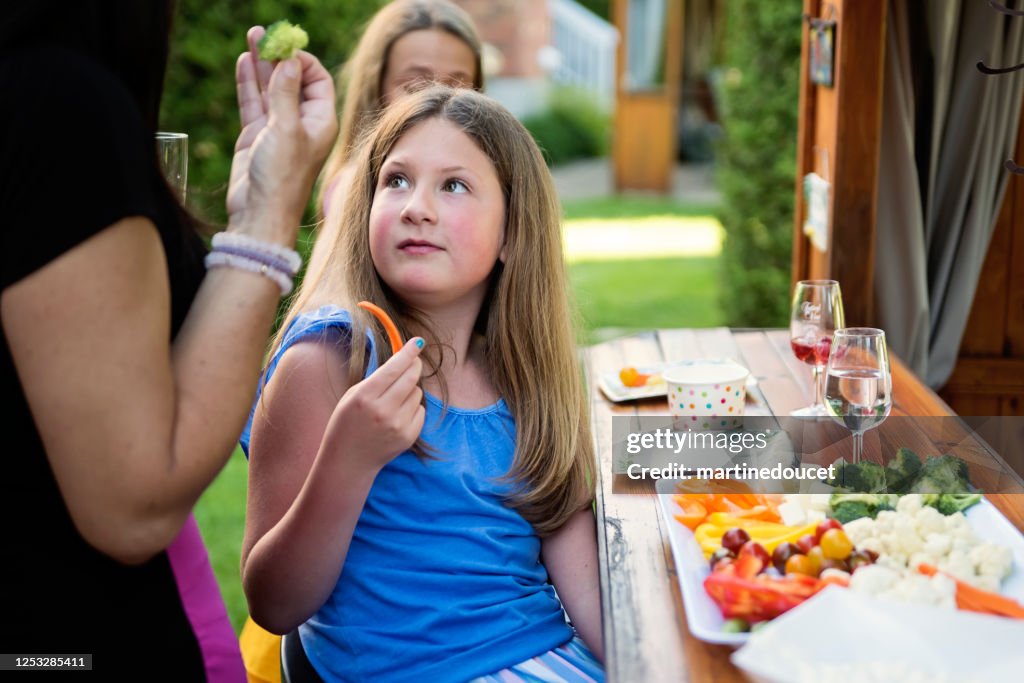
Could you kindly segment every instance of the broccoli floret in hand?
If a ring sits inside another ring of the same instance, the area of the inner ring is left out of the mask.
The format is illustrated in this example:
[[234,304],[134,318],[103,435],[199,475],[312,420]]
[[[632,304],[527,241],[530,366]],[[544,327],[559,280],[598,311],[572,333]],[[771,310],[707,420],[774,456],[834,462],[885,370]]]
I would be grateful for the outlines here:
[[288,20],[280,20],[270,26],[258,44],[260,58],[269,61],[285,60],[291,58],[297,50],[304,48],[308,45],[308,34],[298,25],[292,25]]

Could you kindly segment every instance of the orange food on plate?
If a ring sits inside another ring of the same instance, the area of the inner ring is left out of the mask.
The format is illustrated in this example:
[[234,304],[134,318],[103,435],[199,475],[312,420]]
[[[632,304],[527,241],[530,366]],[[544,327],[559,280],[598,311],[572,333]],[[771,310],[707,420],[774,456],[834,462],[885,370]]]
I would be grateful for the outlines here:
[[926,563],[920,563],[917,570],[928,577],[940,573],[955,581],[956,585],[956,599],[957,607],[962,610],[1018,619],[1024,619],[1024,606],[1012,598],[978,588],[946,572],[939,570],[934,566]]
[[672,497],[682,511],[673,515],[674,517],[685,526],[694,531],[697,526],[703,522],[708,513],[706,508],[697,496],[681,494],[677,494]]
[[634,367],[625,367],[619,372],[619,377],[624,386],[633,388],[645,386],[650,375],[641,373]]

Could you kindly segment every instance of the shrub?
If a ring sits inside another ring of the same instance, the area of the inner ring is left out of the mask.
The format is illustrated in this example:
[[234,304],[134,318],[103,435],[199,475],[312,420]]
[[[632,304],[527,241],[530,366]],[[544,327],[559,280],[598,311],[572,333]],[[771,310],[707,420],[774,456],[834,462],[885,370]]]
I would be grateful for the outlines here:
[[727,32],[724,67],[719,79],[725,135],[718,148],[718,184],[723,196],[719,217],[725,229],[722,257],[722,305],[730,326],[777,326],[787,324],[790,277],[800,62],[802,8],[800,2],[768,3],[755,0],[731,0],[727,5]]
[[522,123],[530,132],[543,152],[549,165],[557,165],[571,160],[605,155],[608,150],[609,116],[585,93],[574,89],[565,88],[554,91],[546,111],[523,118]]
[[349,0],[257,0],[246,2],[235,0],[181,0],[178,4],[161,114],[161,129],[188,133],[190,137],[189,204],[201,215],[215,223],[223,223],[226,218],[224,203],[234,144],[239,130],[234,78],[235,58],[246,49],[244,34],[254,24],[267,25],[283,17],[303,26],[310,36],[309,51],[318,56],[332,74],[349,55],[365,24],[384,0],[353,2]]

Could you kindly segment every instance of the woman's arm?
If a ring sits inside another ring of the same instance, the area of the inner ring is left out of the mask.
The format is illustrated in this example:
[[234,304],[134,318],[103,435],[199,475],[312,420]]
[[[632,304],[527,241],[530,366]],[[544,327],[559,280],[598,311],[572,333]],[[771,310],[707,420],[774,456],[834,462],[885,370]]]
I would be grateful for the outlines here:
[[388,461],[411,446],[421,431],[424,415],[418,383],[421,369],[418,344],[410,343],[365,380],[349,388],[345,355],[339,347],[320,342],[299,342],[285,352],[258,405],[253,424],[245,540],[242,557],[243,584],[254,621],[273,633],[287,633],[307,619],[324,603],[339,579],[353,532],[376,474]]
[[273,282],[257,275],[219,268],[208,273],[174,345],[169,346],[170,296],[163,250],[157,230],[148,219],[135,217],[114,224],[3,291],[0,304],[3,326],[17,371],[63,497],[79,532],[95,547],[126,563],[141,562],[171,543],[203,489],[210,483],[232,450],[254,392],[261,354],[280,291]]
[[574,514],[557,532],[542,540],[542,560],[574,627],[597,659],[603,662],[604,653],[597,553],[596,525],[593,512],[589,506]]
[[[176,536],[196,500],[230,456],[254,394],[261,357],[279,295],[276,284],[261,276],[220,267],[208,273],[173,344],[169,343],[170,297],[166,260],[157,230],[147,218],[129,217],[111,225],[3,291],[0,297],[0,318],[18,374],[57,481],[76,527],[90,544],[124,563],[141,563],[168,545]],[[336,131],[331,77],[315,58],[305,53],[278,66],[263,92],[256,80],[256,62],[250,51],[238,59],[238,90],[242,123],[229,190],[229,209],[233,230],[292,245],[313,177]],[[290,77],[281,66],[296,67]]]

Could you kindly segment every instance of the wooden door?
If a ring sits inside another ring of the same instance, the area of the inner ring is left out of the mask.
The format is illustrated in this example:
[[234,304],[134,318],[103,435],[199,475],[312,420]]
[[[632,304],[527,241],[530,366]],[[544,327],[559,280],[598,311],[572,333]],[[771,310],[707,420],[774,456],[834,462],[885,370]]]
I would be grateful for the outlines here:
[[[613,4],[613,20],[620,33],[616,64],[616,104],[612,150],[615,184],[617,190],[647,190],[666,192],[671,190],[676,154],[676,121],[680,89],[683,24],[682,0],[615,0]],[[650,69],[652,56],[657,63],[656,68]]]

